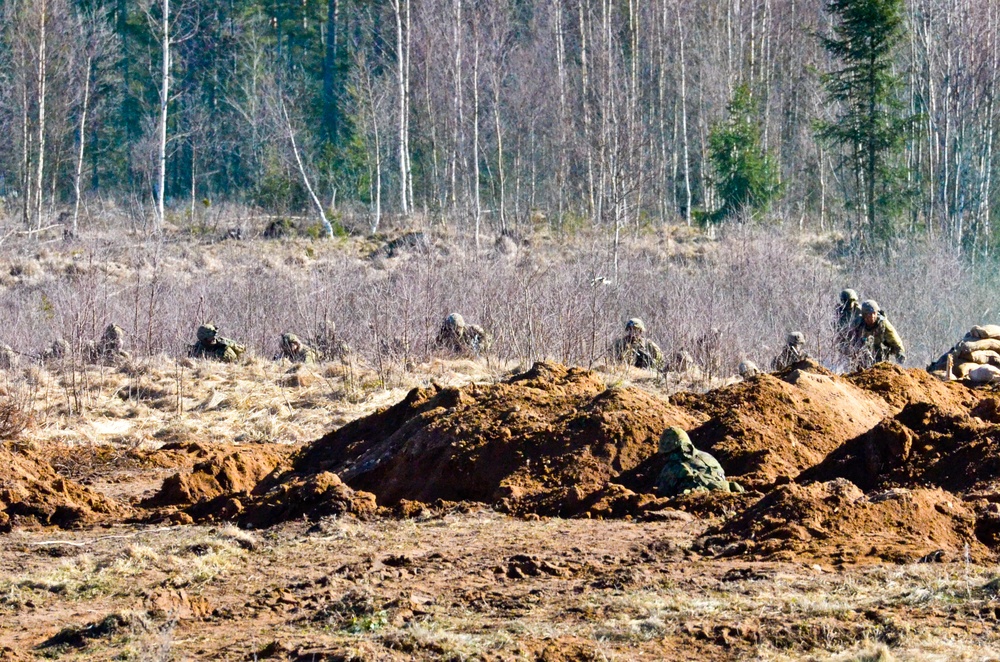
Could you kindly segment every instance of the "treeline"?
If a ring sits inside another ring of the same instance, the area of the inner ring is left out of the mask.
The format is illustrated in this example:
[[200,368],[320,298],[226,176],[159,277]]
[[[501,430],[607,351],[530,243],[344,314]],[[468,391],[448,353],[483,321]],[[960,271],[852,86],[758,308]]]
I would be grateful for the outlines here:
[[[0,0],[0,190],[7,213],[34,228],[65,211],[76,224],[78,198],[111,197],[154,225],[226,201],[274,212],[315,213],[331,230],[348,221],[374,232],[387,215],[424,214],[475,233],[503,231],[543,222],[566,228],[593,223],[614,231],[650,222],[709,222],[737,212],[720,179],[744,162],[723,157],[752,139],[773,213],[788,224],[842,228],[861,218],[857,155],[842,143],[819,138],[821,126],[845,115],[825,76],[846,66],[823,42],[842,18],[821,0],[231,0],[220,2],[166,0]],[[995,238],[990,218],[1000,210],[996,91],[1000,59],[1000,5],[989,0],[860,0],[898,7],[903,21],[888,71],[902,83],[885,106],[913,120],[890,167],[902,174],[901,206],[892,221],[897,231],[927,233],[979,255],[990,251]]]

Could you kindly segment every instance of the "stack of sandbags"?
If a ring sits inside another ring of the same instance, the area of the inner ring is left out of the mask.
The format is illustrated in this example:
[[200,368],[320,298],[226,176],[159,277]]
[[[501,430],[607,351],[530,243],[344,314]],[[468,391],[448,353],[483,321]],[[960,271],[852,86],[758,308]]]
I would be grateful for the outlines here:
[[975,326],[948,352],[928,367],[929,371],[939,374],[942,378],[950,380],[958,379],[977,384],[992,383],[1000,383],[1000,325]]

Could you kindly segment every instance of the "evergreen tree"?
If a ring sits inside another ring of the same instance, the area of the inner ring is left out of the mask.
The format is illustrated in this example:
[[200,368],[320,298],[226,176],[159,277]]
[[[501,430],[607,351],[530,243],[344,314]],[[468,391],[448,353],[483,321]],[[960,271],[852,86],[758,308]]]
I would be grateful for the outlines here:
[[893,53],[904,34],[904,0],[828,0],[826,8],[836,19],[833,37],[819,37],[825,49],[841,64],[841,68],[825,74],[823,80],[829,102],[839,105],[836,120],[819,124],[820,137],[844,149],[854,185],[853,200],[848,200],[848,206],[856,211],[855,237],[867,249],[886,245],[894,235],[894,217],[898,214],[904,195],[901,170],[897,165],[898,157],[915,124],[912,118],[904,117],[899,95],[903,80],[893,69]]
[[714,127],[709,137],[710,157],[715,173],[715,185],[723,205],[710,216],[712,221],[722,221],[741,212],[746,212],[755,215],[766,208],[779,194],[781,189],[775,160],[762,146],[761,129],[757,120],[756,106],[748,86],[740,85],[735,91],[728,107],[728,119]]

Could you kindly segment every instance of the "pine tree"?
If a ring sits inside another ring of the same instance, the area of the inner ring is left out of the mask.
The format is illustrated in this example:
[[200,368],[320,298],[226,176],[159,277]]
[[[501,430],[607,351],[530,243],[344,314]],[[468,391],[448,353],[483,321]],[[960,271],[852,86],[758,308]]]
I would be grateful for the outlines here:
[[715,171],[715,185],[723,205],[711,215],[711,221],[722,221],[739,213],[744,212],[754,215],[766,209],[779,194],[781,189],[775,160],[762,146],[761,129],[757,120],[757,109],[748,86],[742,85],[736,88],[728,108],[728,117],[726,121],[714,127],[709,137],[710,158]]
[[848,200],[848,206],[856,211],[855,239],[866,249],[886,246],[895,233],[894,221],[905,195],[898,158],[915,125],[914,118],[904,117],[899,94],[903,80],[893,69],[894,51],[904,35],[904,0],[828,0],[826,8],[836,19],[833,37],[819,37],[825,49],[840,63],[841,68],[823,75],[828,101],[838,107],[836,120],[818,124],[820,137],[843,149],[854,184],[853,200]]

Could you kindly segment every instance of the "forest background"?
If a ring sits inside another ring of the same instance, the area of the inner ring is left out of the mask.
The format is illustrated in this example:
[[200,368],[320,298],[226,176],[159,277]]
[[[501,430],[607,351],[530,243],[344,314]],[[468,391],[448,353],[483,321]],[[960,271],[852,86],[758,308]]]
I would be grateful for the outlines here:
[[[546,353],[590,363],[624,316],[638,313],[664,323],[679,306],[699,312],[658,332],[665,345],[693,347],[710,328],[729,335],[725,362],[772,351],[785,331],[801,326],[822,338],[835,291],[848,284],[880,298],[926,360],[945,350],[961,328],[989,319],[996,307],[989,294],[996,235],[990,221],[1000,208],[995,101],[1000,55],[1000,6],[989,0],[872,0],[824,3],[818,0],[386,0],[176,2],[5,0],[0,3],[0,206],[11,236],[35,238],[54,227],[73,237],[88,224],[147,238],[174,227],[210,234],[221,224],[260,228],[274,219],[291,218],[311,235],[370,235],[396,227],[431,229],[474,245],[470,253],[379,280],[366,268],[319,260],[292,280],[270,277],[271,301],[293,290],[304,304],[276,311],[233,282],[267,267],[267,260],[235,259],[224,283],[192,283],[142,269],[165,259],[162,248],[87,248],[90,263],[120,259],[134,289],[109,288],[100,307],[93,301],[98,275],[60,274],[65,291],[35,283],[26,264],[13,264],[9,277],[29,285],[8,302],[8,335],[26,347],[40,343],[29,325],[44,321],[67,337],[94,337],[105,320],[126,318],[150,354],[177,344],[197,317],[229,319],[239,334],[264,340],[288,324],[317,331],[326,319],[384,317],[420,279],[438,289],[410,300],[425,337],[452,305],[495,327],[512,356],[527,359]],[[868,227],[856,150],[830,134],[850,104],[837,96],[829,75],[846,67],[829,42],[844,17],[834,6],[867,4],[899,14],[898,32],[884,57],[885,110],[907,125],[887,151],[886,169],[898,177],[887,233],[892,260],[864,261],[861,250]],[[480,264],[476,252],[500,235],[522,240],[538,233],[584,237],[587,258],[566,259],[559,275],[540,256],[508,267]],[[710,250],[711,271],[676,270],[676,250],[653,255],[639,239],[669,226],[719,226],[722,250]],[[725,186],[726,148],[751,142],[764,200],[733,205]],[[333,272],[371,288],[310,304]],[[371,336],[371,321],[352,343],[376,359],[386,347],[412,347]],[[831,237],[816,264],[797,261],[805,235]],[[545,333],[565,332],[562,350],[540,342]],[[759,310],[777,303],[788,310],[759,321]],[[935,295],[919,306],[903,298],[934,289]],[[728,225],[764,227],[756,235]],[[478,281],[494,287],[476,298]],[[154,337],[151,328],[181,330]]]

